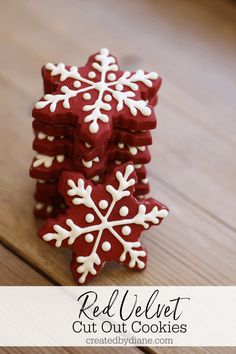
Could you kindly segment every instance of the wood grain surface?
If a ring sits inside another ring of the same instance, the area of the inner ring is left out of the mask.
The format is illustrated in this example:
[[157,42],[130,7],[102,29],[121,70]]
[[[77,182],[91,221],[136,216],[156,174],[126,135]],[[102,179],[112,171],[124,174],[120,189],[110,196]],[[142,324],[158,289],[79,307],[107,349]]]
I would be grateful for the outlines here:
[[[33,155],[32,147],[31,108],[42,94],[41,66],[47,62],[64,62],[68,64],[82,65],[88,56],[102,47],[107,47],[118,57],[122,68],[134,70],[140,68],[156,71],[164,78],[157,110],[159,125],[153,136],[152,161],[148,169],[152,188],[151,195],[169,206],[171,213],[160,227],[146,232],[142,238],[149,253],[149,266],[144,272],[134,273],[111,262],[91,285],[236,285],[236,202],[236,160],[235,156],[236,134],[236,63],[236,6],[234,1],[123,0],[118,2],[114,0],[66,0],[34,1],[0,0],[0,36],[1,40],[0,77],[1,128],[0,133],[0,194],[1,198],[0,211],[0,285],[46,285],[51,284],[74,285],[69,269],[70,255],[69,250],[55,250],[36,238],[35,234],[40,222],[34,219],[32,215],[34,182],[28,177],[28,168]],[[146,349],[151,352],[166,353],[233,353],[230,349],[203,348],[159,349]],[[13,352],[27,353],[27,349],[16,349]],[[133,348],[129,352],[140,350]]]

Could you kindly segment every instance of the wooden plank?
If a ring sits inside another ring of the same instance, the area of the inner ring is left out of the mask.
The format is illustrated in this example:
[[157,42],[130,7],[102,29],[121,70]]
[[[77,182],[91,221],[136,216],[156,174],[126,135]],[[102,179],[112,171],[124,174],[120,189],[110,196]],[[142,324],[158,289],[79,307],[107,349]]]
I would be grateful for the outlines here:
[[20,286],[28,286],[37,285],[48,286],[52,284],[48,280],[33,269],[23,261],[13,254],[0,244],[0,286],[13,286],[11,285]]
[[[35,99],[40,91],[39,67],[46,61],[84,62],[88,52],[92,52],[99,46],[108,45],[121,56],[123,62],[133,67],[138,66],[159,69],[165,79],[161,95],[159,134],[158,138],[159,144],[153,148],[153,155],[158,155],[158,160],[153,160],[150,171],[154,170],[154,164],[158,164],[158,176],[174,187],[177,192],[206,209],[217,219],[228,224],[231,228],[235,228],[235,205],[234,201],[235,187],[234,179],[235,173],[234,155],[235,147],[235,122],[234,115],[236,104],[234,97],[236,92],[234,62],[236,47],[233,39],[236,32],[236,14],[230,3],[215,2],[213,11],[203,2],[165,2],[153,2],[143,3],[138,1],[139,6],[135,6],[133,1],[126,2],[124,17],[122,16],[123,8],[116,3],[103,1],[106,12],[102,11],[101,3],[92,1],[88,3],[70,1],[66,9],[63,5],[55,7],[55,1],[45,4],[47,11],[40,11],[41,3],[30,2],[24,3],[7,2],[2,10],[3,20],[0,25],[4,34],[3,43],[4,47],[2,59],[4,70],[1,75],[19,88],[23,93],[30,94],[28,105]],[[84,33],[89,15],[97,30],[86,33],[86,41],[80,36],[77,40],[77,33]],[[69,20],[67,26],[61,26],[61,19],[66,16]],[[222,194],[224,208],[228,213],[219,213],[219,204],[222,205]],[[135,57],[130,60],[126,53],[135,53]],[[53,11],[57,13],[53,21],[49,20]],[[5,22],[10,18],[11,26],[6,26]],[[26,25],[22,26],[25,16],[28,20]],[[169,7],[173,8],[171,12],[167,12]],[[106,32],[106,26],[111,30]],[[113,33],[112,39],[109,31]],[[135,40],[139,35],[139,41]]]

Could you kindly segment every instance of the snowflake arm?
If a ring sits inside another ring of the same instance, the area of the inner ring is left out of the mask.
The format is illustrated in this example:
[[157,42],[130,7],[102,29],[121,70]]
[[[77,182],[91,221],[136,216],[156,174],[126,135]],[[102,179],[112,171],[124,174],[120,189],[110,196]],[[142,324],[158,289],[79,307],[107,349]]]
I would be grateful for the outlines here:
[[87,123],[91,122],[89,129],[91,133],[96,133],[99,129],[98,120],[99,120],[105,123],[108,123],[109,119],[108,115],[105,114],[101,112],[101,109],[108,111],[112,108],[111,107],[109,104],[105,103],[99,98],[98,98],[93,105],[87,105],[83,107],[83,111],[91,111],[91,113],[85,117],[84,121]]
[[72,79],[77,80],[75,86],[74,84],[75,87],[79,85],[79,84],[77,81],[81,82],[86,83],[90,86],[91,86],[95,83],[94,82],[80,75],[76,66],[73,66],[69,67],[69,71],[65,66],[65,64],[61,63],[57,65],[55,65],[51,63],[47,63],[45,66],[45,69],[51,72],[51,76],[55,76],[60,75],[60,76],[59,80],[62,82],[68,79],[68,78]]
[[72,204],[75,205],[83,205],[89,208],[92,208],[95,213],[101,221],[103,217],[101,213],[97,207],[91,195],[92,191],[92,186],[88,184],[86,188],[85,185],[83,178],[78,178],[76,186],[75,182],[71,179],[68,180],[67,183],[70,188],[69,190],[68,188],[67,195],[70,197],[75,197],[73,198],[72,199]]
[[91,253],[87,256],[81,256],[77,257],[77,263],[81,263],[77,269],[78,273],[82,274],[79,278],[79,283],[84,283],[86,279],[88,274],[90,273],[95,276],[97,272],[95,268],[95,264],[100,265],[101,264],[101,260],[98,254],[97,255],[97,250],[103,231],[104,230],[100,229]]
[[158,210],[158,206],[154,206],[152,210],[150,212],[146,213],[146,207],[144,204],[140,204],[139,207],[137,215],[130,221],[131,223],[133,222],[137,224],[141,225],[145,228],[143,229],[148,229],[149,227],[149,223],[155,224],[159,224],[161,220],[161,219],[165,218],[168,214],[168,213],[167,209],[162,209]]
[[124,249],[123,252],[120,257],[120,261],[123,262],[127,259],[127,255],[129,254],[130,258],[129,266],[130,268],[134,268],[137,264],[137,266],[139,269],[143,269],[145,267],[145,263],[140,259],[140,257],[144,257],[146,256],[146,252],[144,250],[134,249],[141,246],[141,243],[139,242],[125,242],[123,245]]
[[55,76],[60,75],[60,81],[64,81],[69,78],[74,78],[72,79],[80,80],[81,77],[80,74],[79,74],[76,66],[71,66],[68,71],[68,68],[67,70],[64,63],[60,63],[56,65],[55,65],[51,63],[47,63],[45,66],[46,69],[50,71],[51,71],[51,76]]
[[95,270],[95,265],[100,265],[101,263],[101,261],[97,253],[95,251],[88,256],[81,256],[77,257],[77,260],[81,265],[78,266],[77,271],[78,273],[82,274],[79,278],[79,283],[84,283],[86,279],[88,274],[91,273],[92,275],[96,275],[97,273],[96,268]]
[[105,123],[109,123],[109,118],[107,114],[103,114],[101,110],[110,111],[111,109],[111,105],[103,101],[103,97],[104,93],[107,88],[105,81],[106,79],[106,75],[108,71],[117,71],[118,67],[115,63],[115,58],[109,55],[109,51],[103,47],[100,52],[100,53],[95,56],[95,60],[99,62],[93,62],[92,67],[101,73],[101,79],[100,84],[94,86],[99,90],[99,95],[94,104],[90,105],[85,105],[82,110],[86,112],[92,112],[85,117],[84,121],[87,123],[91,122],[89,129],[92,134],[97,133],[99,129],[98,120],[100,120]]
[[58,102],[60,102],[61,101],[64,108],[66,109],[70,108],[69,100],[71,97],[75,97],[77,95],[77,91],[72,90],[70,89],[66,86],[62,86],[61,89],[62,94],[53,95],[51,94],[46,94],[44,97],[44,101],[40,101],[36,103],[35,108],[37,109],[41,109],[49,105],[49,108],[52,113],[55,112]]
[[133,165],[127,165],[124,173],[123,175],[121,171],[117,171],[115,177],[116,175],[116,178],[119,183],[118,188],[114,188],[111,184],[106,186],[106,190],[110,193],[113,199],[113,202],[116,202],[125,197],[130,195],[130,191],[128,189],[129,187],[134,186],[135,182],[135,178],[129,178],[132,173],[134,172],[134,168]]
[[150,116],[151,114],[151,109],[149,108],[145,100],[138,100],[134,99],[135,97],[135,93],[131,91],[127,91],[123,92],[119,91],[116,91],[110,88],[106,89],[109,91],[117,102],[117,104],[116,108],[119,113],[126,105],[128,107],[130,111],[133,116],[136,116],[138,111],[142,113],[145,116]]
[[125,262],[127,259],[127,255],[131,256],[128,265],[130,268],[134,268],[137,264],[138,269],[142,269],[145,267],[145,263],[139,258],[142,257],[146,257],[146,252],[142,249],[136,249],[141,247],[141,243],[138,241],[134,242],[130,242],[126,241],[113,229],[111,231],[115,238],[121,243],[123,247],[123,251],[119,258],[120,262]]
[[75,183],[72,179],[68,179],[67,183],[70,188],[67,192],[68,196],[72,196],[71,197],[77,196],[74,198],[72,198],[72,203],[75,205],[80,205],[82,204],[88,207],[92,207],[94,203],[91,197],[92,188],[89,184],[85,189],[85,184],[83,179],[81,178],[80,177],[77,181],[77,186]]
[[139,69],[141,70],[137,70],[137,72],[131,74],[129,71],[125,71],[121,77],[114,83],[116,84],[120,84],[128,87],[134,91],[137,91],[139,87],[138,86],[136,83],[137,82],[143,83],[144,85],[148,87],[152,87],[153,84],[151,80],[155,80],[158,78],[158,74],[155,72],[145,73],[143,70]]
[[95,56],[95,60],[99,62],[96,62],[92,63],[92,67],[101,73],[103,75],[105,80],[106,72],[109,71],[116,71],[118,70],[118,66],[115,63],[116,61],[114,57],[109,55],[109,50],[106,48],[102,48],[99,53]]
[[57,224],[53,226],[53,231],[54,229],[55,233],[48,233],[44,235],[43,234],[43,239],[48,242],[54,240],[55,240],[55,247],[59,247],[61,246],[63,241],[67,239],[68,239],[68,245],[72,245],[77,237],[79,237],[83,232],[84,234],[84,229],[81,228],[75,224],[74,223],[71,219],[66,219],[66,225],[69,226],[70,230],[68,230],[64,228]]

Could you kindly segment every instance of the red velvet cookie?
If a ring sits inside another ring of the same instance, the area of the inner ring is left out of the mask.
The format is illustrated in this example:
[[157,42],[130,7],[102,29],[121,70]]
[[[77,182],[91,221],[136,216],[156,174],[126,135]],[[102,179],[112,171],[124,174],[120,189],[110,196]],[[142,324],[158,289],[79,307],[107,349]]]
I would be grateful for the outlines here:
[[61,199],[62,198],[59,199],[54,199],[50,201],[47,202],[39,200],[38,202],[36,198],[36,200],[33,212],[35,216],[36,217],[42,219],[46,219],[50,218],[55,217],[61,213],[65,210],[65,205]]
[[105,156],[101,158],[97,157],[89,161],[86,161],[83,159],[72,160],[72,159],[62,155],[51,156],[37,153],[31,165],[30,170],[30,175],[32,178],[45,180],[58,179],[63,171],[79,171],[83,173],[88,179],[100,173],[104,173],[106,167],[107,157]]
[[[133,146],[146,145],[152,145],[152,138],[151,134],[149,130],[138,131],[138,130],[123,129],[114,127],[110,141],[114,141],[123,143],[127,143]],[[38,133],[40,132],[50,136],[50,137],[54,136],[59,137],[63,136],[72,139],[73,141],[76,140],[83,141],[84,143],[88,143],[84,137],[78,136],[76,128],[72,126],[68,125],[59,124],[51,125],[44,123],[34,119],[32,125],[35,132]],[[96,146],[90,142],[91,147],[100,146],[104,142],[100,141]]]
[[55,65],[50,63],[46,64],[42,71],[46,95],[36,104],[32,114],[37,120],[50,124],[66,124],[76,126],[79,136],[84,138],[89,143],[93,145],[101,144],[101,140],[105,144],[111,137],[114,126],[126,129],[145,130],[156,128],[156,119],[153,106],[148,104],[149,101],[153,100],[161,84],[161,80],[156,73],[152,72],[148,73],[141,70],[132,73],[127,71],[124,72],[119,69],[117,61],[114,57],[110,55],[108,49],[101,49],[99,53],[91,56],[85,66],[80,68],[73,66],[66,66],[62,64]]
[[46,136],[42,133],[39,133],[35,139],[34,138],[33,147],[39,154],[52,156],[57,155],[65,155],[71,158],[75,161],[76,160],[92,161],[94,158],[98,157],[100,160],[105,157],[104,161],[111,160],[116,160],[127,161],[131,160],[135,163],[139,163],[146,164],[151,160],[151,157],[148,146],[132,146],[127,144],[114,142],[109,144],[107,146],[103,146],[92,148],[86,143],[84,144],[83,142],[77,141],[73,144],[69,139],[64,138],[57,138],[50,136]]
[[142,231],[148,229],[155,224],[160,224],[163,218],[167,216],[168,210],[164,205],[153,199],[144,199],[140,202],[133,196],[135,184],[137,180],[133,164],[128,163],[120,166],[109,176],[104,184],[95,185],[88,180],[86,180],[82,174],[73,172],[64,172],[61,177],[59,187],[60,193],[63,195],[68,206],[64,214],[59,215],[56,219],[49,219],[39,231],[38,236],[48,242],[55,247],[70,247],[73,253],[71,268],[75,280],[80,284],[84,284],[94,277],[107,261],[117,261],[134,270],[141,270],[145,268],[147,259],[147,254],[139,239]]

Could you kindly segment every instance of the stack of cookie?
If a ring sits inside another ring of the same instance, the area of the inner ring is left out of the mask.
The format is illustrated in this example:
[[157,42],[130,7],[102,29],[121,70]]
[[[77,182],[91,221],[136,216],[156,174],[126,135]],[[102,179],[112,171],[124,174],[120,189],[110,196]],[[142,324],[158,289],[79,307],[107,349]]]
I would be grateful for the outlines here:
[[107,49],[101,49],[99,53],[92,55],[84,67],[66,66],[61,63],[57,65],[49,63],[43,67],[42,72],[44,83],[44,97],[37,102],[33,110],[33,127],[35,134],[33,148],[36,152],[30,170],[30,175],[37,180],[36,185],[35,197],[36,203],[34,212],[37,217],[46,218],[57,215],[64,207],[64,203],[58,191],[58,181],[62,171],[77,171],[81,172],[95,183],[102,182],[115,166],[127,161],[133,161],[138,178],[135,188],[135,195],[140,198],[149,192],[149,187],[145,165],[151,160],[149,145],[153,144],[150,130],[156,128],[156,116],[153,108],[157,101],[157,93],[161,83],[161,79],[156,73],[139,70],[135,72],[121,71],[116,60]]

